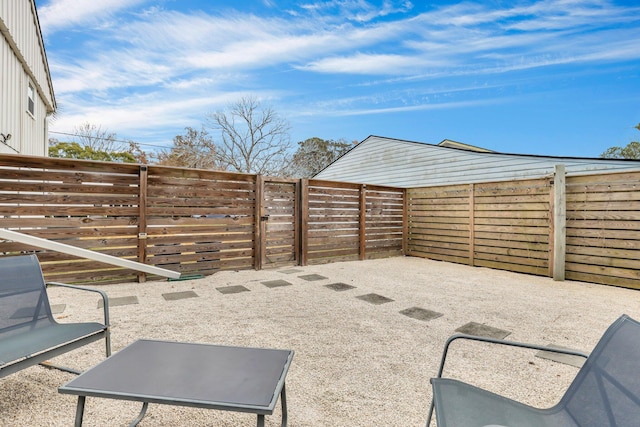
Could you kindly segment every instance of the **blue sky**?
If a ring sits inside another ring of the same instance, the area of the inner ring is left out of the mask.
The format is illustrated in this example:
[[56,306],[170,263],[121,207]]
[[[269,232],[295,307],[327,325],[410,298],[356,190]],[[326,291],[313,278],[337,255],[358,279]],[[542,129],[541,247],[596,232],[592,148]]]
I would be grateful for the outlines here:
[[547,155],[597,157],[609,146],[624,145],[640,136],[633,127],[640,122],[640,7],[636,1],[581,0],[425,2],[416,0],[242,1],[150,0],[36,0],[59,110],[49,131],[66,132],[85,122],[96,124],[122,138],[140,142],[147,151],[159,146],[169,147],[174,136],[184,133],[186,125],[199,129],[211,113],[222,110],[244,96],[255,96],[291,123],[291,139],[295,142],[310,138],[361,140],[372,135],[432,143],[450,139],[502,152]]

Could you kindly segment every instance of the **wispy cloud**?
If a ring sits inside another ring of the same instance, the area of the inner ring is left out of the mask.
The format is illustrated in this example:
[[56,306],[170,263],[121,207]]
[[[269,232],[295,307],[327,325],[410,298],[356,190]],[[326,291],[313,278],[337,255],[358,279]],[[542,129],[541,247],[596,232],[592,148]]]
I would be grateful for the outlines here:
[[445,65],[438,59],[430,61],[426,58],[422,58],[416,56],[388,54],[368,54],[358,53],[351,56],[326,58],[298,67],[299,69],[316,72],[333,73],[379,75],[401,75],[414,74],[417,68],[439,67]]
[[[537,68],[543,55],[549,63],[566,61],[566,45],[582,38],[577,31],[586,22],[593,27],[595,15],[607,22],[630,25],[640,22],[632,10],[587,0],[583,2],[547,0],[524,7],[493,9],[477,4],[463,3],[412,16],[372,23],[365,26],[342,21],[339,25],[320,21],[310,24],[307,17],[289,18],[265,18],[239,13],[213,15],[202,12],[186,13],[154,9],[116,27],[101,30],[104,42],[94,53],[75,61],[71,56],[64,58],[66,64],[55,69],[63,75],[56,83],[65,89],[83,90],[93,87],[100,89],[132,85],[138,82],[169,84],[167,80],[184,79],[183,75],[196,70],[222,72],[264,68],[277,65],[283,65],[310,72],[346,74],[421,74],[426,70],[448,70],[473,64],[477,71],[496,68],[495,60],[504,61],[505,70],[529,62]],[[613,57],[612,52],[639,57],[640,53],[618,48],[621,40],[639,39],[638,25],[627,28],[604,28],[590,36],[590,43],[583,45],[571,56],[579,60]],[[355,20],[363,22],[396,11],[407,12],[413,6],[406,2],[399,5],[386,1],[378,8],[363,0],[335,0],[302,5],[314,14],[335,8],[373,14],[367,19]],[[68,20],[61,20],[57,11],[73,0],[60,0],[43,7],[44,25],[51,31],[66,23],[87,19],[95,13],[96,6],[76,7],[76,13]],[[113,13],[132,4],[123,0],[110,0],[101,6],[101,15]],[[113,48],[108,47],[109,40],[117,41]]]
[[329,1],[319,1],[302,4],[300,7],[317,18],[325,20],[337,20],[339,19],[358,22],[362,23],[369,22],[378,18],[387,16],[392,14],[405,13],[413,9],[413,4],[409,1],[400,1],[384,0],[381,6],[375,5],[365,0],[331,0]]
[[82,25],[95,26],[106,22],[121,10],[134,7],[148,0],[102,0],[98,1],[76,0],[52,0],[40,7],[39,12],[40,22],[45,34],[51,33],[75,26]]
[[425,103],[416,105],[412,105],[392,107],[387,107],[363,109],[343,110],[339,110],[330,112],[329,115],[336,116],[354,116],[371,115],[392,114],[406,112],[451,109],[466,107],[472,107],[492,105],[499,103],[504,103],[507,101],[503,98],[497,99],[487,99],[472,101],[460,101],[436,103]]
[[[308,111],[320,114],[362,115],[466,107],[500,99],[491,89],[501,85],[495,81],[505,79],[503,89],[523,84],[521,74],[530,70],[589,63],[594,64],[640,60],[640,7],[623,6],[608,0],[526,0],[513,5],[508,2],[480,3],[464,2],[442,6],[429,6],[420,2],[351,0],[307,1],[297,6],[276,0],[261,0],[250,11],[220,7],[181,8],[182,2],[158,0],[44,0],[39,9],[41,25],[50,42],[61,44],[47,50],[56,93],[62,110],[54,127],[75,126],[74,121],[94,120],[131,131],[153,120],[163,127],[190,124],[199,117],[224,106],[240,94],[259,94],[281,102],[286,109],[303,101],[313,108],[298,107],[292,114]],[[470,98],[435,99],[418,88],[431,85],[448,77],[447,92],[471,94],[466,88],[478,88]],[[254,12],[261,7],[265,14]],[[354,91],[345,97],[344,90]]]
[[[187,126],[199,127],[207,115],[222,106],[227,105],[244,96],[255,95],[255,92],[230,91],[216,94],[191,92],[185,97],[163,95],[156,93],[119,98],[114,102],[99,103],[94,99],[86,99],[68,95],[62,96],[60,100],[60,112],[53,123],[56,130],[71,130],[79,124],[86,122],[101,124],[105,129],[116,130],[119,136],[123,138],[152,141],[157,144],[166,146],[171,138],[167,138],[167,134],[174,136]],[[266,99],[274,94],[268,91],[259,94]]]

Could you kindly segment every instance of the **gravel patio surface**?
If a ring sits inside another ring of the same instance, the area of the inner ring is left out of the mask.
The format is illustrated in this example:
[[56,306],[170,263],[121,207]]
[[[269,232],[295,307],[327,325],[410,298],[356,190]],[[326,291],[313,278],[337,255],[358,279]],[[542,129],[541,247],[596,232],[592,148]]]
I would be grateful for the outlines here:
[[[112,344],[114,352],[141,338],[296,350],[286,382],[289,426],[424,426],[431,397],[429,378],[435,376],[445,339],[470,322],[506,331],[510,340],[558,345],[589,352],[607,327],[623,313],[640,320],[640,291],[578,282],[557,282],[547,278],[407,257],[255,271],[227,271],[196,280],[101,285],[112,301],[124,304],[111,306]],[[539,358],[534,351],[497,347],[479,343],[457,342],[450,353],[445,374],[542,408],[556,403],[577,372],[575,367]],[[35,366],[0,380],[0,426],[73,426],[77,397],[58,393],[57,388],[73,379],[75,375]],[[139,426],[256,426],[256,415],[152,404]],[[100,321],[97,294],[51,288],[51,303],[63,309],[56,316],[59,322]],[[137,416],[141,404],[89,397],[85,409],[84,426],[125,426]],[[52,360],[56,363],[84,370],[104,359],[104,341],[99,341]],[[266,426],[280,426],[280,404],[274,414],[266,417]]]

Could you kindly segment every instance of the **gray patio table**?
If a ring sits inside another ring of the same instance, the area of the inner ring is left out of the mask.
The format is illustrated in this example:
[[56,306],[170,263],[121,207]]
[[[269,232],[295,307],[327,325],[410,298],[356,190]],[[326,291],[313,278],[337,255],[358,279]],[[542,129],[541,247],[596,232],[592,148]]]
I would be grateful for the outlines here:
[[135,426],[142,420],[150,403],[174,405],[252,413],[257,414],[257,427],[264,427],[264,415],[272,415],[279,396],[281,401],[282,413],[281,427],[287,426],[287,413],[285,387],[285,379],[294,354],[293,350],[264,349],[141,339],[136,341],[58,389],[60,393],[78,395],[75,426],[81,427],[86,397],[90,396],[143,402],[142,410],[130,426]]

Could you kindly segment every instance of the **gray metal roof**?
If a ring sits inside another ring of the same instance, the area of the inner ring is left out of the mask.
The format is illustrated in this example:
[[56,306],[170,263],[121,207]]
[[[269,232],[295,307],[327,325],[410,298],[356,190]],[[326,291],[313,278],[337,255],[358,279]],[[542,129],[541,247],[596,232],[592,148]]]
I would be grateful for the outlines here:
[[314,178],[320,179],[393,186],[406,188],[426,186],[536,178],[547,176],[553,173],[555,164],[564,164],[568,176],[608,171],[640,170],[640,160],[631,160],[528,155],[491,152],[482,152],[376,136],[370,136],[317,174]]

